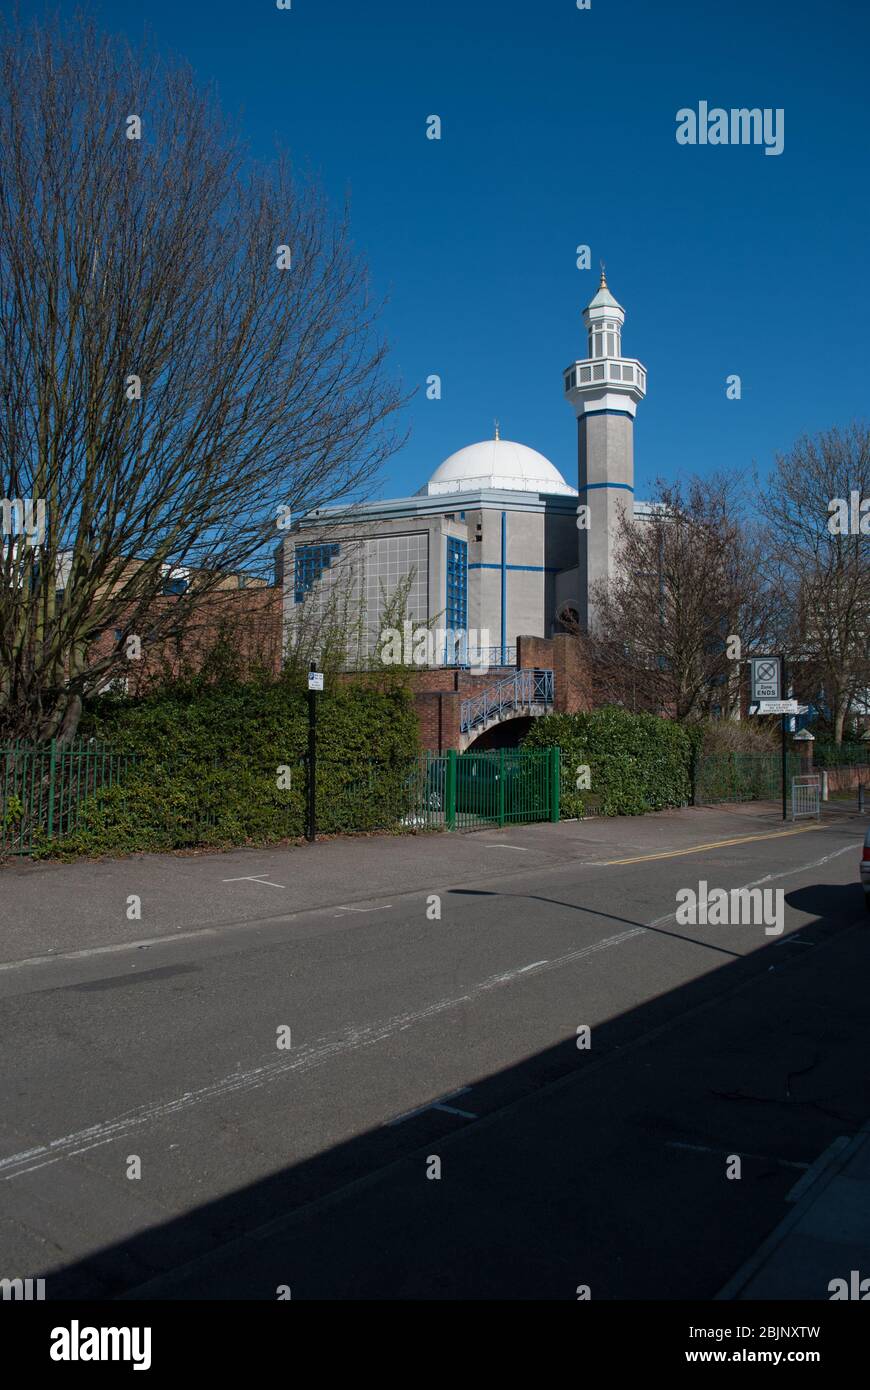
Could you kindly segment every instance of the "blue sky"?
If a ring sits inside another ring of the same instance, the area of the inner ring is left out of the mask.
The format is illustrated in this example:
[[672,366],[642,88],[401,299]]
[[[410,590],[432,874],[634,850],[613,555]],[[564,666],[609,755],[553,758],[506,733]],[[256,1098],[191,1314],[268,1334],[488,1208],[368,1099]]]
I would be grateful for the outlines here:
[[[562,368],[586,352],[581,311],[597,286],[597,260],[605,259],[610,287],[627,311],[622,350],[648,368],[648,397],[639,408],[635,439],[636,491],[643,497],[656,478],[721,469],[744,475],[756,460],[763,472],[797,435],[867,417],[870,214],[867,55],[870,19],[856,0],[737,0],[714,6],[695,0],[593,0],[589,12],[567,0],[296,0],[283,12],[270,0],[215,0],[195,4],[153,0],[143,7],[93,0],[89,10],[107,26],[138,38],[146,21],[159,45],[182,54],[240,118],[254,151],[265,156],[280,143],[300,166],[314,170],[337,204],[349,193],[355,242],[368,258],[375,290],[390,297],[382,324],[405,388],[422,387],[407,412],[411,441],[386,469],[379,490],[386,497],[414,492],[448,453],[490,434],[498,416],[502,435],[541,450],[576,484],[576,425],[560,388]],[[678,146],[675,112],[703,100],[712,106],[784,108],[784,152],[768,157],[761,147]],[[430,372],[443,377],[443,399],[428,402],[423,385]],[[577,244],[591,245],[594,270],[580,272],[574,263]],[[425,139],[426,117],[435,112],[444,122],[441,142]],[[725,377],[740,374],[742,400],[726,400]],[[21,14],[43,13],[43,6],[23,0]]]

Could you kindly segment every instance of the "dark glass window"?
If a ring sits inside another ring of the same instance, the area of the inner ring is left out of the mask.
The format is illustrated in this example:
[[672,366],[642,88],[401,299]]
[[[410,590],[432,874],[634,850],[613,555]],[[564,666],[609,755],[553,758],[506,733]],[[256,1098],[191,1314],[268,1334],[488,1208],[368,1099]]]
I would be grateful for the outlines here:
[[295,567],[294,578],[294,603],[300,604],[321,576],[324,570],[330,567],[334,559],[338,556],[340,549],[339,544],[296,546],[294,554]]

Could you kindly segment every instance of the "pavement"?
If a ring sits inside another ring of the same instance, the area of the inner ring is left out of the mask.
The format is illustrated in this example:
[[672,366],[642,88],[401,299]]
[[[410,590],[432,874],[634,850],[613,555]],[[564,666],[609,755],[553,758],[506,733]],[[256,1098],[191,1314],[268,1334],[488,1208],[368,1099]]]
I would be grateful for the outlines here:
[[870,1124],[850,1140],[846,1136],[836,1140],[786,1197],[796,1205],[719,1293],[720,1300],[818,1300],[821,1286],[840,1300],[870,1297]]
[[[270,1298],[385,1299],[570,1298],[587,1286],[595,1299],[829,1298],[830,1281],[870,1267],[867,1196],[870,1023],[865,997],[870,941],[857,867],[866,819],[832,812],[819,824],[782,825],[775,807],[754,805],[446,836],[375,837],[217,854],[147,856],[72,865],[14,865],[0,870],[0,1018],[6,1061],[0,1086],[0,1276],[46,1276],[49,1298]],[[675,923],[676,892],[704,880],[728,888],[760,883],[784,889],[785,930]]]

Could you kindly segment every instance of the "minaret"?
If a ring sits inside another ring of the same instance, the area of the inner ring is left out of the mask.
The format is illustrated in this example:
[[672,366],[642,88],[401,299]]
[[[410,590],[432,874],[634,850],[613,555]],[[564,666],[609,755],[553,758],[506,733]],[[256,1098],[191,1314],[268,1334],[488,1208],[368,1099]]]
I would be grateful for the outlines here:
[[588,335],[588,357],[571,365],[564,373],[565,393],[578,418],[578,503],[589,507],[589,529],[579,529],[579,618],[581,630],[588,631],[593,624],[589,595],[594,585],[613,577],[620,515],[634,504],[633,433],[635,412],[646,391],[646,370],[639,361],[621,356],[621,334],[625,313],[608,289],[603,263],[600,287],[583,313]]

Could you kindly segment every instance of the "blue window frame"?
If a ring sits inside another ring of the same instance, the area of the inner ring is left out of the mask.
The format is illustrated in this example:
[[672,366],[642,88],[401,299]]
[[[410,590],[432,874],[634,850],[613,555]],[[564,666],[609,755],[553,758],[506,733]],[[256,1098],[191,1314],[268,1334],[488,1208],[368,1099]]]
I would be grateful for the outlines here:
[[324,570],[330,567],[334,559],[338,556],[340,549],[339,544],[296,546],[294,554],[294,600],[296,604],[302,603],[306,595],[320,578]]
[[467,542],[447,536],[446,610],[447,627],[454,632],[464,631],[467,626]]

